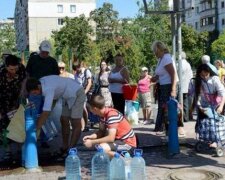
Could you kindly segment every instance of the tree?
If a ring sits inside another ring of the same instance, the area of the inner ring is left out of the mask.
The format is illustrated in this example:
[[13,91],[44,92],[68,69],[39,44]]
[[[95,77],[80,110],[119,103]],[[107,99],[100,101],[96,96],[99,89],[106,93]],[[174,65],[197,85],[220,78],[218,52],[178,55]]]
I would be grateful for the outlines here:
[[90,13],[90,20],[93,20],[96,24],[96,29],[97,41],[101,41],[103,39],[112,39],[114,35],[117,31],[118,19],[118,12],[113,10],[113,5],[109,3],[104,3],[102,7],[95,10]]
[[53,35],[52,36],[55,42],[56,50],[56,54],[58,55],[62,54],[63,50],[70,48],[75,54],[78,59],[85,60],[86,56],[87,56],[90,49],[89,45],[90,39],[90,38],[93,32],[92,28],[89,24],[88,20],[86,19],[84,15],[80,15],[82,16],[76,17],[71,19],[67,17],[64,20],[65,25],[58,31],[53,31]]
[[188,58],[192,65],[193,66],[197,67],[198,66],[200,62],[200,58],[206,51],[206,44],[208,37],[208,33],[206,32],[198,32],[190,26],[186,24],[182,24],[182,47],[183,49],[186,53]]
[[218,38],[218,39],[213,42],[211,46],[213,56],[218,59],[220,58],[223,59],[225,58],[225,50],[224,52],[225,46],[225,30]]
[[15,46],[16,48],[16,41],[15,30],[13,26],[14,25],[8,24],[4,25],[1,29],[0,27],[0,54],[2,54],[4,50],[8,49],[14,52],[16,51]]

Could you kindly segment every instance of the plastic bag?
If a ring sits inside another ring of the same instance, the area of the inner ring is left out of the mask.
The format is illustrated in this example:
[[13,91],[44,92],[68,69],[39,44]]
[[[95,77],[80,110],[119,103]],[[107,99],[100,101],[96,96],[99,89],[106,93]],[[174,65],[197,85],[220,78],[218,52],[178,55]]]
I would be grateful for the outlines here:
[[126,118],[131,125],[138,125],[138,121],[139,119],[138,115],[139,111],[139,103],[137,101],[125,100],[125,114]]
[[25,141],[25,123],[24,112],[24,108],[21,104],[18,109],[12,118],[7,128],[7,129],[9,132],[7,135],[8,138],[12,140],[17,142],[22,143]]

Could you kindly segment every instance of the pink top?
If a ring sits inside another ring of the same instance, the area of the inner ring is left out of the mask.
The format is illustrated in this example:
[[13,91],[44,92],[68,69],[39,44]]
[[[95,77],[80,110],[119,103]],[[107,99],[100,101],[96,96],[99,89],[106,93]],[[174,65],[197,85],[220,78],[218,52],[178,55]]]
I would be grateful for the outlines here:
[[150,80],[148,76],[147,76],[143,78],[138,81],[138,91],[139,93],[143,93],[150,92]]

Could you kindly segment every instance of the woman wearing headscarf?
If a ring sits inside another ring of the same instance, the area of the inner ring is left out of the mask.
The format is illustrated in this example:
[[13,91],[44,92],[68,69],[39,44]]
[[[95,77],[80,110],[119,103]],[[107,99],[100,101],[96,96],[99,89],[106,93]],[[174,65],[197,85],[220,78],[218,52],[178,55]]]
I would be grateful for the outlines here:
[[[202,123],[204,119],[209,120],[215,120],[216,113],[220,114],[222,113],[224,109],[225,99],[225,89],[219,78],[210,65],[211,64],[201,64],[197,69],[194,88],[194,100],[193,105],[197,110],[197,119],[196,130],[198,130],[199,125]],[[204,132],[204,135],[208,135],[208,137],[216,135],[216,130],[214,126],[213,128],[209,128],[207,129],[211,132]],[[212,142],[211,147],[215,147],[217,146],[216,142]]]

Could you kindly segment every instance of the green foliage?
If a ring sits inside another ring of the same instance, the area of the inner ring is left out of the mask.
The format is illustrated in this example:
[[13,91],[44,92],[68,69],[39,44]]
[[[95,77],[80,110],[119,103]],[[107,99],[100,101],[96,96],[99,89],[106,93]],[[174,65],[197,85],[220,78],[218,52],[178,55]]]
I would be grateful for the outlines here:
[[188,59],[191,63],[193,66],[197,67],[200,62],[201,64],[200,60],[201,56],[206,52],[206,43],[208,39],[208,33],[206,32],[202,32],[200,33],[193,29],[192,27],[185,24],[183,24],[182,27],[182,47],[183,49],[186,53]]
[[220,59],[225,59],[225,31],[221,34],[220,35],[217,40],[214,41],[211,46],[212,52],[214,54],[215,58]]
[[[171,30],[171,20],[170,15],[154,15],[156,14],[144,15],[144,7],[139,7],[139,13],[135,19],[126,19],[118,20],[118,12],[114,10],[112,4],[104,3],[102,7],[95,10],[90,13],[90,18],[88,19],[82,16],[71,19],[65,17],[65,25],[58,31],[53,32],[53,37],[55,42],[56,52],[57,55],[62,54],[62,58],[68,58],[68,52],[72,51],[78,59],[84,60],[90,66],[94,67],[99,66],[100,59],[106,59],[109,63],[113,64],[113,58],[118,52],[124,55],[126,65],[129,69],[132,81],[137,82],[140,72],[141,67],[146,66],[153,71],[155,70],[156,58],[151,49],[152,43],[156,40],[162,41],[169,46],[170,50],[172,44],[171,37],[172,39]],[[206,32],[200,33],[196,32],[194,29],[184,24],[182,27],[182,38],[183,48],[187,55],[193,65],[197,65],[199,59],[206,50],[206,44],[208,36]],[[166,0],[159,4],[155,4],[154,1],[149,1],[148,6],[149,10],[168,10],[168,1]],[[91,35],[96,38],[96,40],[90,39]],[[93,29],[90,25],[91,23],[97,29]],[[95,36],[93,36],[93,32],[95,32]],[[136,3],[140,5],[139,1]]]
[[89,45],[90,39],[90,35],[91,35],[93,31],[88,21],[83,14],[82,16],[76,17],[71,19],[67,17],[64,20],[65,26],[64,26],[58,31],[53,31],[53,36],[52,36],[55,42],[56,50],[56,54],[58,55],[62,54],[63,50],[67,49],[72,49],[78,59],[84,60],[90,49],[88,45]]
[[102,7],[95,10],[90,13],[90,20],[93,20],[96,24],[96,30],[97,40],[100,41],[103,39],[112,39],[116,31],[118,23],[118,12],[113,10],[113,5],[109,3],[104,3]]
[[1,29],[0,27],[0,54],[2,54],[4,50],[6,50],[7,49],[12,51],[15,52],[16,42],[15,30],[13,26],[9,24],[4,25]]

